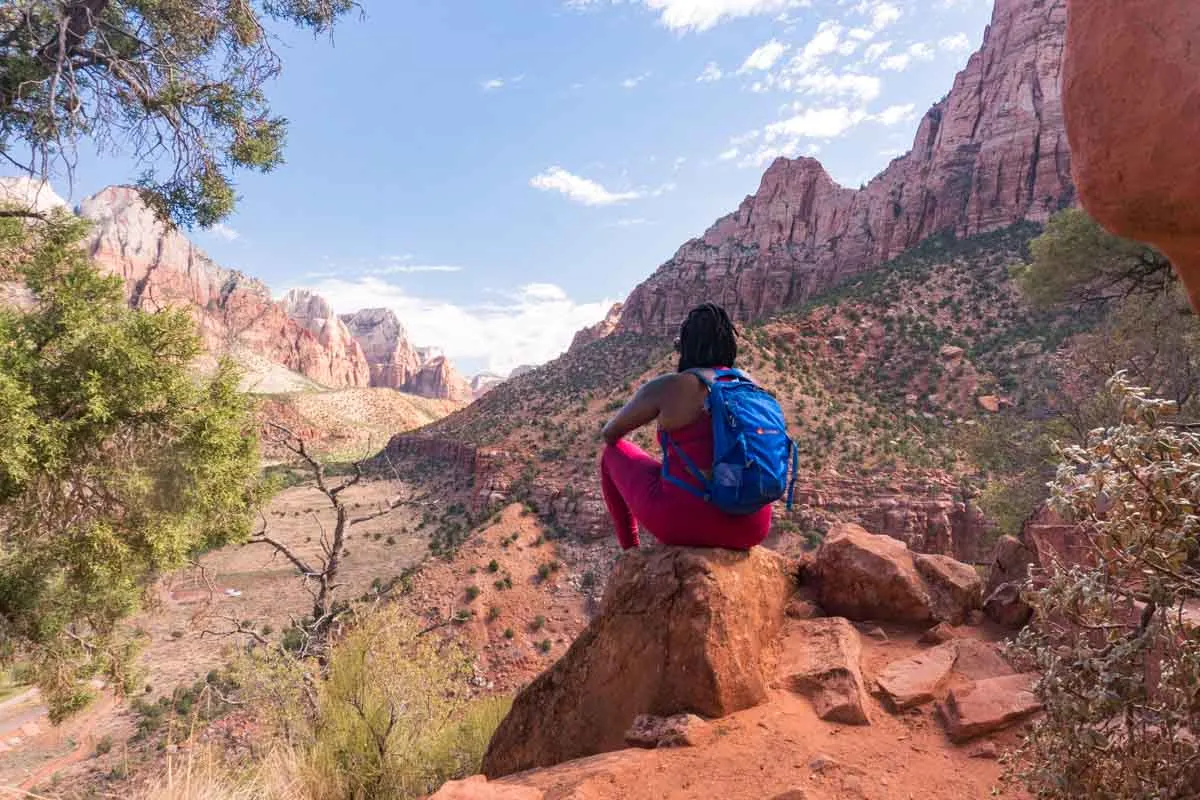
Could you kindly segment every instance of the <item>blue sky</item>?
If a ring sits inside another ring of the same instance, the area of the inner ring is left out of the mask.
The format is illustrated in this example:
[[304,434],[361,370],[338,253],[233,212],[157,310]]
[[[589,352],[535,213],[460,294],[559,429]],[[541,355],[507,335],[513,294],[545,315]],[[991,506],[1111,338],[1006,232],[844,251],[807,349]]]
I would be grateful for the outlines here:
[[[673,252],[756,189],[762,171],[775,155],[814,154],[840,183],[857,187],[909,147],[920,115],[949,90],[954,75],[978,46],[992,9],[986,0],[362,0],[366,16],[339,27],[334,42],[285,32],[284,74],[270,89],[275,109],[292,121],[285,165],[269,176],[240,175],[238,212],[222,228],[193,235],[219,262],[264,279],[277,294],[297,285],[322,292],[343,312],[374,305],[393,306],[418,345],[440,345],[468,373],[548,360],[566,347],[574,330],[598,319]],[[81,157],[72,198],[136,177],[138,169],[118,156]]]

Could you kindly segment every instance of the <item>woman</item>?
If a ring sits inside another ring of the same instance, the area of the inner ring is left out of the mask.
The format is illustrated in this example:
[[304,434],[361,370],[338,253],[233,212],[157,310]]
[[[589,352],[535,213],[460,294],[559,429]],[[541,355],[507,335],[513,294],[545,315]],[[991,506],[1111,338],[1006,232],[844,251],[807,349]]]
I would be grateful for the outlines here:
[[[660,444],[665,444],[665,435],[707,475],[713,463],[712,424],[706,407],[707,389],[702,379],[686,370],[698,370],[711,380],[717,368],[734,368],[737,354],[736,331],[726,311],[711,303],[693,309],[682,325],[675,346],[679,355],[678,372],[661,376],[646,383],[602,430],[606,444],[600,463],[603,494],[621,547],[627,550],[639,546],[638,523],[664,544],[746,550],[762,542],[768,534],[772,514],[770,505],[744,517],[731,515],[663,478],[661,462],[623,437],[652,422],[657,422]],[[677,458],[668,458],[670,475],[700,489],[700,483]]]

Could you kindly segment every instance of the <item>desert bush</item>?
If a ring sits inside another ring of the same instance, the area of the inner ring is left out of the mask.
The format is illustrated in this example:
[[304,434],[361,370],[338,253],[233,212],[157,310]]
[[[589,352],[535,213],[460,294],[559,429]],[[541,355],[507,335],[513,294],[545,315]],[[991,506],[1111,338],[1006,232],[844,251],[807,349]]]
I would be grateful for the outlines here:
[[1062,448],[1063,461],[1052,484],[1052,506],[1081,524],[1091,558],[1085,564],[1054,567],[1026,592],[1041,621],[1022,632],[1013,653],[1043,673],[1038,692],[1047,712],[1035,724],[1013,759],[1012,772],[1039,798],[1090,798],[1094,800],[1175,799],[1195,797],[1200,775],[1200,626],[1184,612],[1200,595],[1200,434],[1169,423],[1174,404],[1152,398],[1119,374],[1108,383],[1122,411],[1120,424],[1092,431],[1084,444]]
[[331,651],[323,675],[318,665],[298,660],[285,653],[257,652],[245,657],[237,672],[248,702],[301,764],[294,779],[301,784],[300,796],[317,800],[347,798],[402,800],[427,795],[448,779],[477,773],[487,741],[507,710],[507,700],[491,698],[472,701],[466,689],[471,672],[469,655],[454,642],[421,632],[419,623],[394,606],[385,606],[366,615]]

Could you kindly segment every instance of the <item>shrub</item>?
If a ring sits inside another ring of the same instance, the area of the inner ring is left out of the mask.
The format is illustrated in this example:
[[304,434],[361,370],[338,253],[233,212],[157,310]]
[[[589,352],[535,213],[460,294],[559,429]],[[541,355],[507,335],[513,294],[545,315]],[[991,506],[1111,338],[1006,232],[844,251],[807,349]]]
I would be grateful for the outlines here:
[[1084,797],[1100,800],[1169,799],[1192,797],[1200,777],[1200,632],[1183,614],[1183,604],[1200,593],[1200,520],[1194,511],[1200,504],[1200,434],[1163,423],[1175,409],[1169,402],[1147,398],[1146,390],[1131,387],[1120,373],[1108,383],[1122,410],[1122,423],[1090,432],[1086,444],[1062,448],[1063,461],[1051,486],[1053,507],[1080,523],[1086,539],[1086,564],[1050,568],[1040,589],[1028,584],[1026,594],[1043,623],[1027,627],[1012,652],[1044,675],[1037,690],[1045,709],[1016,754],[1009,775],[1023,780],[1034,795],[1053,800]]
[[106,734],[97,741],[95,747],[95,756],[102,756],[110,752],[113,746],[113,739],[111,735]]
[[548,639],[543,639],[538,645],[539,650],[544,653],[548,653],[552,647],[552,642]]
[[493,559],[489,563],[487,567],[488,572],[492,573],[496,573],[499,569],[499,564],[497,560]]
[[510,640],[514,638],[515,634],[514,630],[510,627],[505,629],[503,634],[505,638]]
[[[421,625],[394,605],[370,612],[330,652],[324,681],[317,667],[283,654],[256,653],[243,657],[237,673],[251,708],[290,745],[292,797],[350,797],[372,800],[417,798],[433,792],[446,780],[478,773],[485,746],[509,707],[504,698],[469,699],[470,657],[459,645],[432,635],[420,636]],[[264,791],[259,796],[282,800],[284,796]]]
[[531,624],[532,630],[537,631],[544,627],[546,620],[543,615],[537,615],[534,619]]
[[465,594],[468,602],[473,602],[479,595],[481,591],[479,587],[474,585],[467,587]]

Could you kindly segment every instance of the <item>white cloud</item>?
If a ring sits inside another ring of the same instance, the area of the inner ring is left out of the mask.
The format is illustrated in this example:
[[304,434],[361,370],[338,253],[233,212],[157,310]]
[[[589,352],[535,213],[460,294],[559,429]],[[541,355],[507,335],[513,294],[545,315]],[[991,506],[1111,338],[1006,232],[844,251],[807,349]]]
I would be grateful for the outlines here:
[[233,241],[240,238],[240,232],[233,228],[219,222],[207,229],[209,233],[217,237],[226,241]]
[[816,32],[798,56],[793,59],[792,65],[794,69],[805,70],[815,67],[820,60],[837,51],[843,29],[838,22],[831,20],[824,20],[819,25]]
[[634,227],[652,224],[651,220],[644,218],[639,217],[635,218],[625,218],[619,219],[610,224],[614,227]]
[[727,149],[718,155],[718,159],[723,161],[728,160],[732,160],[738,157],[740,151],[738,147],[734,146]]
[[697,82],[713,82],[718,81],[723,77],[723,73],[719,66],[716,62],[708,62],[701,74],[696,78]]
[[935,52],[933,47],[926,43],[915,43],[909,47],[908,52],[915,58],[919,60],[930,60],[934,58]]
[[776,13],[790,7],[809,5],[809,0],[639,0],[648,8],[659,13],[660,23],[675,31],[704,31],[723,21],[750,16]]
[[621,87],[628,89],[634,88],[644,81],[651,75],[647,72],[639,75],[627,78],[621,82]]
[[775,39],[771,40],[757,48],[748,56],[738,71],[744,73],[751,71],[767,71],[771,69],[787,50],[788,46]]
[[892,42],[886,41],[872,44],[867,47],[864,55],[865,59],[869,64],[879,60],[892,46]]
[[881,62],[881,67],[886,70],[893,71],[904,71],[909,65],[912,59],[909,54],[904,53],[886,57]]
[[558,191],[577,203],[589,206],[605,206],[635,200],[643,196],[644,192],[636,191],[612,192],[597,182],[590,179],[575,175],[558,166],[553,166],[547,170],[533,177],[530,181],[531,187],[544,191]]
[[512,292],[499,292],[496,301],[469,305],[458,304],[439,299],[412,295],[399,286],[376,277],[357,279],[328,278],[295,288],[308,288],[327,298],[336,311],[344,313],[367,307],[387,307],[395,312],[417,345],[437,345],[452,359],[482,359],[489,371],[506,374],[521,363],[542,363],[555,357],[567,347],[576,331],[603,318],[613,301],[607,298],[595,302],[581,303],[572,299],[557,285],[532,282]]
[[786,119],[768,125],[764,130],[764,139],[768,144],[783,138],[817,138],[826,139],[836,137],[866,120],[868,116],[865,111],[842,106],[827,108],[806,108]]
[[900,9],[888,2],[881,2],[875,4],[871,11],[871,26],[875,31],[880,32],[900,19],[901,13]]
[[968,51],[971,47],[970,38],[964,33],[959,33],[951,36],[943,37],[939,42],[939,47],[945,51],[955,53]]
[[792,82],[796,90],[826,98],[831,98],[846,95],[855,97],[864,102],[869,102],[879,97],[882,89],[882,82],[879,77],[855,73],[833,73],[825,67],[802,75]]
[[481,88],[486,91],[496,90],[501,88],[506,84],[503,78],[493,78],[485,81],[481,83]]
[[915,115],[915,104],[905,104],[903,105],[894,105],[886,108],[874,117],[878,121],[887,126],[896,125],[911,120]]

